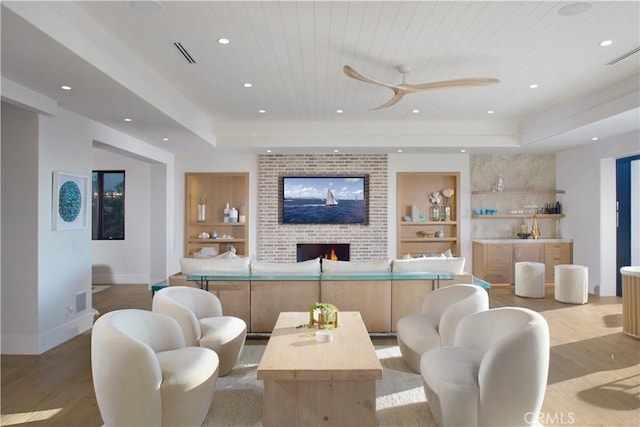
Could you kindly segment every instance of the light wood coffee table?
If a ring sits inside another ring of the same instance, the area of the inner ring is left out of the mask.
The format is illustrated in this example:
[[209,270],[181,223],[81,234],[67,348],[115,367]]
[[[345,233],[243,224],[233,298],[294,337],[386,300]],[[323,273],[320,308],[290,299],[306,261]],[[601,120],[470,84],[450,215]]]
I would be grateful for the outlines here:
[[382,379],[382,368],[361,316],[359,312],[339,312],[338,328],[333,329],[333,342],[317,343],[313,333],[318,329],[296,328],[309,322],[309,313],[283,312],[279,316],[257,370],[257,378],[264,381],[263,426],[301,426],[328,425],[335,426],[346,425],[355,426],[376,425],[376,399],[375,390],[376,380]]

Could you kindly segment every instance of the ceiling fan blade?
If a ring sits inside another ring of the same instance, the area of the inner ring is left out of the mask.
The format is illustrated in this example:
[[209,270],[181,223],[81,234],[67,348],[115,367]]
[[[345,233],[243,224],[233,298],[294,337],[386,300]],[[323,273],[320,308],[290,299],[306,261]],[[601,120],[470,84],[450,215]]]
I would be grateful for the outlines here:
[[358,80],[369,83],[378,85],[389,88],[393,90],[398,89],[398,87],[394,85],[389,84],[367,77],[356,71],[351,67],[349,65],[345,65],[343,68],[344,73],[349,77]]
[[394,105],[402,99],[407,92],[406,91],[394,90],[395,94],[390,100],[383,104],[377,107],[372,109],[373,110],[377,110],[385,108],[387,108]]
[[405,85],[408,91],[418,91],[431,89],[455,87],[484,86],[499,83],[499,80],[494,78],[469,78],[465,79],[457,79],[444,81],[416,84],[407,84]]

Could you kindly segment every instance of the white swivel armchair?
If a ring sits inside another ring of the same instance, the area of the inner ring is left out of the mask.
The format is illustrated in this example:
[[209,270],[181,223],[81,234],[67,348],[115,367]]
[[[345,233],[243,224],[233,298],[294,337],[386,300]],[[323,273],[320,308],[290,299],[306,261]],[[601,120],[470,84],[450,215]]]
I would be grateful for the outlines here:
[[168,315],[176,319],[182,328],[185,337],[185,341],[188,346],[197,346],[210,348],[216,352],[220,359],[219,376],[225,376],[230,372],[241,354],[245,342],[247,331],[246,323],[242,319],[232,316],[224,316],[221,303],[217,296],[208,291],[197,288],[185,286],[169,286],[157,292],[153,298],[152,311]]
[[488,296],[486,290],[478,286],[467,284],[460,284],[444,287],[427,294],[423,300],[421,313],[406,316],[398,320],[396,328],[398,344],[403,358],[412,371],[420,374],[420,359],[423,353],[431,348],[449,345],[453,343],[454,334],[459,321],[465,316],[489,308]]
[[219,359],[216,353],[210,349],[186,346],[180,326],[175,320],[165,315],[137,309],[127,309],[110,312],[98,318],[93,327],[91,339],[91,357],[93,384],[99,409],[105,426],[201,426],[212,404],[217,380]]
[[471,314],[460,321],[455,336],[453,346],[435,348],[424,353],[421,359],[421,370],[427,402],[435,420],[440,427],[455,426],[525,426],[536,425],[543,401],[548,374],[550,345],[548,324],[541,314],[525,308],[503,307]]

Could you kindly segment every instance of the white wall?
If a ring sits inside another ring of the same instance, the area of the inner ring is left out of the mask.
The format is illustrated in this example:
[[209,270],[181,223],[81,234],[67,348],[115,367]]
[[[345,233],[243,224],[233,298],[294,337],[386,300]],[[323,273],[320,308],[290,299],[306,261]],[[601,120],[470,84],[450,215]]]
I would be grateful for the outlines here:
[[556,157],[556,180],[558,188],[566,189],[563,210],[566,216],[561,222],[562,234],[564,238],[572,238],[574,242],[574,264],[583,265],[589,267],[589,292],[602,295],[616,295],[616,247],[615,188],[615,159],[629,156],[640,153],[640,135],[638,131],[584,146],[558,153]]
[[38,242],[38,114],[2,102],[2,121],[0,147],[2,152],[1,177],[2,210],[1,214],[2,246],[0,291],[1,295],[1,347],[3,352],[20,349],[24,353],[38,353]]
[[[52,175],[54,171],[62,171],[90,177],[91,173],[91,139],[84,122],[86,119],[65,110],[60,109],[57,116],[40,116],[39,152],[38,157],[38,310],[40,337],[40,352],[45,351],[65,341],[90,328],[93,322],[93,313],[91,309],[91,231],[89,226],[83,229],[53,231],[52,226]],[[79,292],[84,294],[86,309],[80,312],[68,313],[67,306],[76,307],[76,296]]]
[[150,206],[151,194],[150,187],[151,165],[144,162],[99,148],[94,148],[92,153],[93,165],[93,170],[125,170],[125,240],[101,240],[92,241],[92,283],[97,284],[142,283],[150,283],[150,225],[151,217]]
[[[15,107],[3,101],[2,108],[2,341],[2,354],[39,354],[88,330],[93,324],[91,292],[91,275],[92,255],[90,227],[78,230],[52,230],[52,192],[54,171],[62,171],[91,177],[93,145],[100,145],[153,165],[146,165],[141,181],[146,188],[146,202],[132,209],[146,209],[140,222],[146,230],[143,244],[148,248],[139,264],[129,252],[132,262],[126,265],[138,272],[140,263],[147,266],[144,276],[166,278],[173,253],[167,248],[176,245],[173,232],[174,214],[174,166],[173,155],[108,127],[57,107],[55,101],[45,102],[50,108],[42,110],[41,103],[30,104],[33,92],[14,84],[10,97],[3,92],[3,99],[19,105]],[[76,313],[78,295],[87,308]],[[154,206],[154,221],[149,221],[150,206]],[[159,270],[153,273],[148,272],[150,264]],[[163,243],[152,247],[150,241]],[[161,236],[151,241],[150,235]],[[140,248],[136,247],[132,250],[137,253]]]

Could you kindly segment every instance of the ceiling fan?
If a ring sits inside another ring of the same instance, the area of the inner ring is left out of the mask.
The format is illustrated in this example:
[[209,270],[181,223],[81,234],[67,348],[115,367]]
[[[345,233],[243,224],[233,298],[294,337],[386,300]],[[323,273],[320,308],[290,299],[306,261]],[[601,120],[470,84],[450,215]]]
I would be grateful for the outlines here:
[[410,84],[406,83],[406,76],[410,71],[410,67],[403,65],[397,67],[398,71],[403,74],[403,80],[401,85],[395,85],[386,83],[367,77],[356,71],[350,65],[345,65],[343,68],[344,73],[349,77],[361,81],[386,87],[390,89],[394,92],[394,96],[387,102],[373,109],[374,110],[390,107],[402,99],[406,94],[418,92],[425,90],[442,88],[457,87],[482,86],[498,83],[500,80],[493,78],[472,78],[458,79],[434,82],[418,84]]

